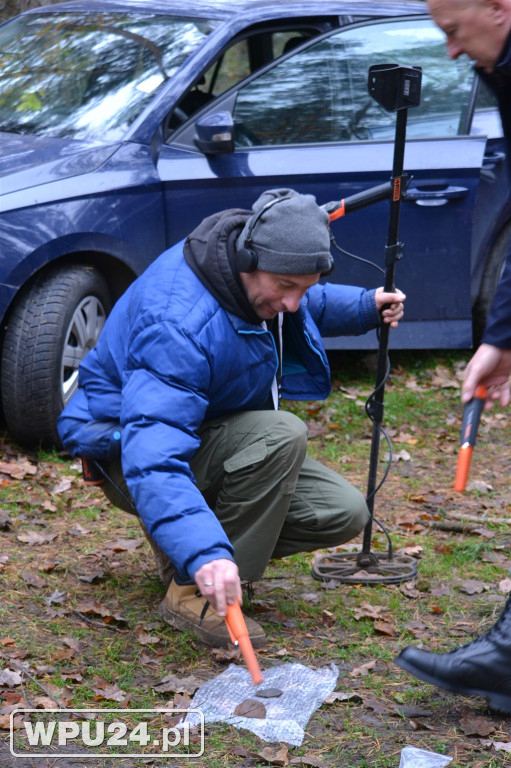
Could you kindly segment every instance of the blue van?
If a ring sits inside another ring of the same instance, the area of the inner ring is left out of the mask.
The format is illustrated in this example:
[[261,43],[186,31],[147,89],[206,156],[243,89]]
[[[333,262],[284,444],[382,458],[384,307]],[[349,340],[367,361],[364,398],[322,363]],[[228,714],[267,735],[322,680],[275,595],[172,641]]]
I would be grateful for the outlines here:
[[[96,341],[113,302],[159,253],[188,234],[207,214],[229,207],[248,207],[268,187],[289,187],[316,195],[319,204],[347,197],[390,179],[396,114],[384,110],[367,93],[367,76],[370,65],[391,62],[423,68],[421,105],[409,111],[405,165],[409,184],[401,210],[403,257],[396,269],[396,284],[407,294],[406,317],[390,338],[393,348],[470,348],[481,331],[510,238],[511,214],[504,142],[495,102],[475,76],[468,59],[448,60],[443,34],[431,22],[424,2],[349,0],[189,0],[78,0],[30,10],[0,25],[0,392],[5,419],[13,438],[25,445],[56,443],[55,418],[76,389],[78,364]],[[389,207],[386,199],[331,224],[337,242],[345,251],[382,266]],[[374,267],[335,251],[334,281],[372,287],[382,283],[382,276]],[[372,333],[366,337],[329,340],[329,347],[360,349],[378,345]],[[222,140],[205,142],[205,128]]]

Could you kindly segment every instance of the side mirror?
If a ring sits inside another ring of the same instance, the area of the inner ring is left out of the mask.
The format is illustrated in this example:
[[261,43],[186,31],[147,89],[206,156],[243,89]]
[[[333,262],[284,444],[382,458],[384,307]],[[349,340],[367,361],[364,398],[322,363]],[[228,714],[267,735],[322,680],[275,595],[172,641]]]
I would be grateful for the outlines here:
[[234,124],[232,116],[230,112],[225,111],[223,112],[211,113],[199,118],[195,123],[196,135],[194,139],[196,146],[205,154],[219,154],[232,153],[234,150]]

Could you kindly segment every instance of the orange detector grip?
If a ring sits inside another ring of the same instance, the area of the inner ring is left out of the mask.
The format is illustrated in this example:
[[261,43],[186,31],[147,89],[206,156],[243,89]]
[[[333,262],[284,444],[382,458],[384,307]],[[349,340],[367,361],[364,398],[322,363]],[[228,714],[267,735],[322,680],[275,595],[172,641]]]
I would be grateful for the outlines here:
[[457,468],[454,486],[454,490],[460,492],[464,492],[466,487],[473,452],[476,441],[478,428],[485,401],[487,397],[487,389],[480,384],[476,389],[475,395],[464,407],[461,431],[460,436],[460,445]]
[[341,200],[336,209],[329,214],[329,221],[331,222],[336,220],[342,217],[346,214],[345,204],[344,200]]
[[389,181],[337,201],[332,201],[320,206],[329,214],[329,222],[333,221],[357,210],[392,197],[395,201],[397,194],[399,199],[401,192],[401,176],[399,180],[395,179],[393,184]]
[[263,680],[259,665],[249,636],[248,631],[239,603],[237,601],[231,605],[227,605],[227,611],[225,620],[229,634],[234,643],[238,644],[254,685],[260,684]]

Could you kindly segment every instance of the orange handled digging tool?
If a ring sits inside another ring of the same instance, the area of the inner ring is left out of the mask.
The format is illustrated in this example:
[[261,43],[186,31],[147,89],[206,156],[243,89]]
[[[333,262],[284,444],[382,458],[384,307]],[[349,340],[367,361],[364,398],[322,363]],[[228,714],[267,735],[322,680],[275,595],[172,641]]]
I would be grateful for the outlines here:
[[255,686],[262,682],[262,677],[260,669],[248,632],[246,624],[239,604],[236,600],[232,605],[227,605],[227,611],[225,620],[232,643],[239,645],[242,655],[248,670]]
[[460,439],[460,446],[457,469],[454,486],[454,490],[461,492],[465,491],[472,455],[476,441],[477,433],[480,419],[488,392],[484,386],[480,385],[476,389],[475,395],[464,407]]

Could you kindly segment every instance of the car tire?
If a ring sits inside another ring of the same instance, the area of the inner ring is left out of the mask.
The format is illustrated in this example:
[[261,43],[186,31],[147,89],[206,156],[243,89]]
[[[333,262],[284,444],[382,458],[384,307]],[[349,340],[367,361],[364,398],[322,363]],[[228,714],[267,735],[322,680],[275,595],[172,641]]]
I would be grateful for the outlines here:
[[2,404],[7,427],[12,436],[19,444],[27,447],[60,445],[56,424],[56,418],[77,389],[78,366],[85,355],[96,343],[112,304],[109,287],[104,277],[94,267],[77,265],[53,270],[40,275],[18,299],[10,315],[6,329],[2,354],[1,385]]
[[507,253],[508,253],[511,241],[511,220],[503,228],[499,234],[493,246],[488,258],[481,281],[479,293],[473,309],[473,339],[474,347],[478,347],[481,342],[485,328],[488,316],[495,293],[497,285],[502,273]]

